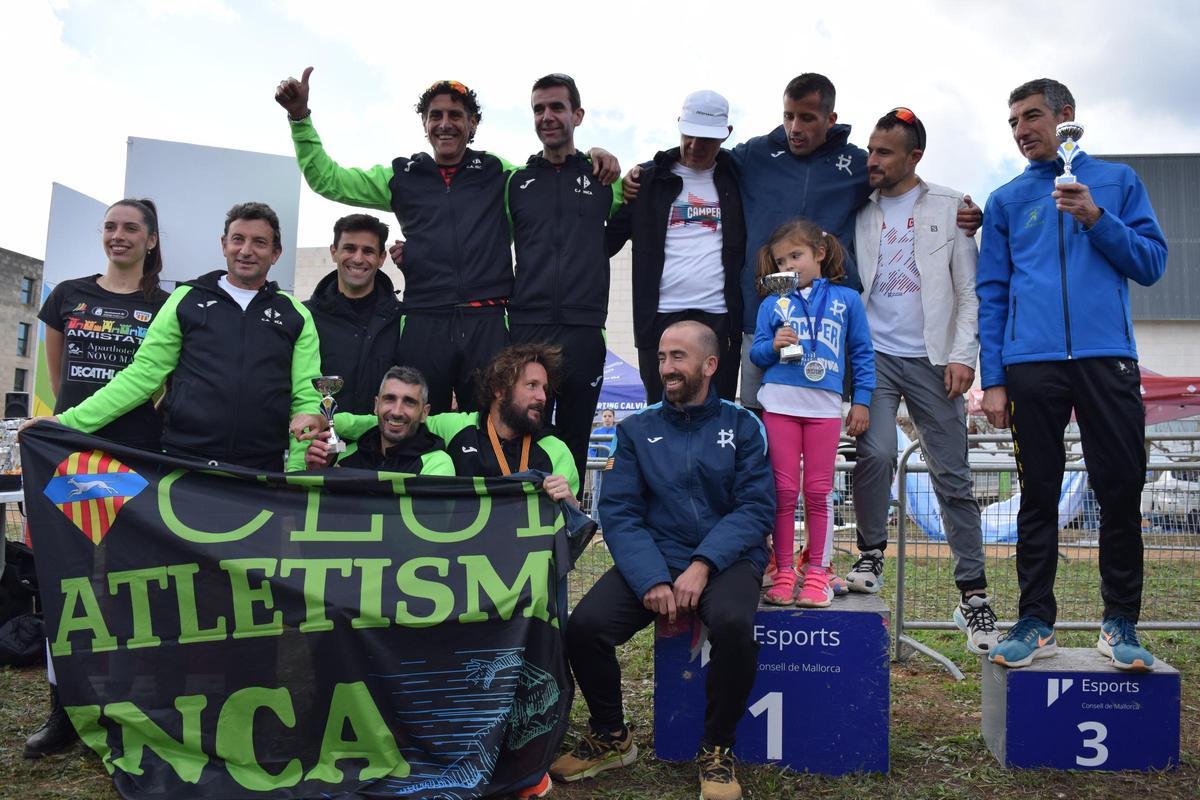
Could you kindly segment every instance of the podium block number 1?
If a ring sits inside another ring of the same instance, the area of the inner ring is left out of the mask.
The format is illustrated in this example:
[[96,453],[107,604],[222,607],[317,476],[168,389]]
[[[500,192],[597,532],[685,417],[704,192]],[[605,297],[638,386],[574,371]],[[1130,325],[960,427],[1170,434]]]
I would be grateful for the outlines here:
[[747,709],[756,718],[766,712],[767,734],[767,751],[766,756],[768,760],[781,760],[783,756],[783,692],[775,691],[767,694]]
[[1103,743],[1108,733],[1106,726],[1099,722],[1089,721],[1078,724],[1077,729],[1082,733],[1094,735],[1089,738],[1084,738],[1082,743],[1085,749],[1090,749],[1094,754],[1090,756],[1076,756],[1075,760],[1077,765],[1085,767],[1097,767],[1102,765],[1108,760],[1109,750]]

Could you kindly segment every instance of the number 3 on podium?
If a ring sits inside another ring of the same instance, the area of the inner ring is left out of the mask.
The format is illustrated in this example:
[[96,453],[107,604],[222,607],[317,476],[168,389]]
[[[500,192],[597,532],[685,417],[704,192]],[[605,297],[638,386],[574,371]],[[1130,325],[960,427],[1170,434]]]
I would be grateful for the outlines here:
[[1094,755],[1088,756],[1075,756],[1077,765],[1085,767],[1097,767],[1102,765],[1107,761],[1109,753],[1108,748],[1103,744],[1108,732],[1106,726],[1099,722],[1089,721],[1078,724],[1077,729],[1082,733],[1094,735],[1089,738],[1084,738],[1082,743],[1084,747],[1093,751]]

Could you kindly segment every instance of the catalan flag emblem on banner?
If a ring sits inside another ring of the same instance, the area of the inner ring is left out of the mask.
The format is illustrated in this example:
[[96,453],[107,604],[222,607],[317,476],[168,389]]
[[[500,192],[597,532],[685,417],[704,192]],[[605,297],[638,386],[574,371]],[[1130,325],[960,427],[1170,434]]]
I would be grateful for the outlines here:
[[107,533],[125,502],[138,495],[148,485],[145,479],[117,459],[99,449],[73,453],[59,464],[43,492],[56,506],[92,543],[98,545]]

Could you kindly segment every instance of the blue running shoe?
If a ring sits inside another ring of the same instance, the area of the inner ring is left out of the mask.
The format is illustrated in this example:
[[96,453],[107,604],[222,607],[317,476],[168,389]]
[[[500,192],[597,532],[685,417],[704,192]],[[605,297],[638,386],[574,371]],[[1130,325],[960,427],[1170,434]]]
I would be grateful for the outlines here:
[[1018,621],[999,642],[989,654],[989,660],[993,663],[1011,668],[1015,668],[1028,666],[1036,659],[1046,658],[1055,655],[1057,651],[1056,638],[1054,629],[1038,618],[1031,616],[1023,616]]
[[1100,652],[1111,659],[1113,666],[1123,670],[1140,671],[1150,671],[1156,659],[1139,643],[1135,624],[1122,617],[1112,617],[1103,621],[1097,647]]

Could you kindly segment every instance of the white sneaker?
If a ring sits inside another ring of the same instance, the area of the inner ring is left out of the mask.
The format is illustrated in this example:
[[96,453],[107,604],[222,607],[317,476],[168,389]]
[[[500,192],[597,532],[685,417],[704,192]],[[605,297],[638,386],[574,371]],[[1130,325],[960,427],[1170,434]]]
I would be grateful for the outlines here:
[[953,613],[953,619],[958,628],[967,634],[967,648],[972,653],[985,655],[995,648],[998,642],[997,619],[992,609],[987,595],[976,594],[962,599]]
[[845,580],[851,592],[875,594],[883,587],[883,552],[877,549],[862,552],[859,558],[846,576]]

